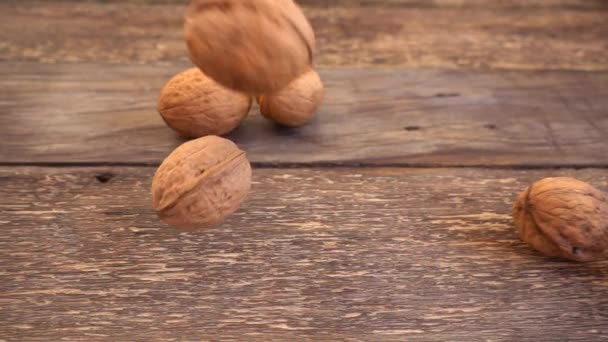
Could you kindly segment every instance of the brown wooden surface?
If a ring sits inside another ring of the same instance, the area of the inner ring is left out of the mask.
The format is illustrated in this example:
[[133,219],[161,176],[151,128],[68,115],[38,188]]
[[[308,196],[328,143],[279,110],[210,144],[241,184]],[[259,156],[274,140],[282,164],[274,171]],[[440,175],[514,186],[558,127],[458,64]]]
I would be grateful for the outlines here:
[[[376,1],[306,1],[305,10],[316,30],[319,51],[316,62],[323,66],[358,66],[381,65],[416,67],[548,69],[608,70],[608,6],[604,0],[532,1],[451,1],[392,1],[388,3]],[[150,5],[115,1],[108,3],[47,1],[38,2],[20,0],[0,2],[0,60],[23,60],[49,62],[85,62],[99,61],[121,63],[185,62],[187,58],[181,32],[185,0],[175,4],[162,4]]]
[[[325,104],[312,124],[296,130],[281,129],[261,117],[257,109],[230,137],[247,151],[254,163],[345,163],[421,165],[608,165],[608,73],[563,71],[469,71],[422,69],[366,69],[340,68],[320,70],[327,89]],[[160,163],[170,150],[183,141],[164,124],[155,108],[159,90],[170,77],[187,66],[151,66],[131,65],[6,63],[0,67],[0,123],[3,133],[0,162],[40,162]]]
[[590,341],[608,338],[608,262],[580,263],[558,261],[540,256],[518,240],[510,216],[512,200],[531,182],[546,175],[566,175],[584,180],[608,191],[608,173],[604,170],[521,171],[468,169],[255,169],[253,191],[244,206],[221,227],[202,233],[177,233],[159,222],[150,206],[149,188],[154,168],[4,168],[0,170],[0,208],[3,232],[0,238],[1,338],[9,340],[102,340],[285,340],[289,339],[340,340],[452,340],[483,341],[546,340]]
[[229,136],[247,151],[255,166],[253,191],[244,206],[223,225],[199,234],[179,234],[162,224],[151,209],[149,189],[154,167],[182,140],[163,125],[154,108],[162,84],[188,64],[180,34],[184,0],[24,1],[0,1],[0,324],[0,341],[270,341],[603,341],[608,339],[608,261],[581,264],[542,257],[517,239],[509,214],[515,195],[536,179],[559,175],[575,177],[608,191],[608,2],[601,0],[302,0],[317,33],[319,48],[317,61],[327,89],[327,99],[315,123],[298,130],[280,129],[263,120],[255,109],[240,129]]

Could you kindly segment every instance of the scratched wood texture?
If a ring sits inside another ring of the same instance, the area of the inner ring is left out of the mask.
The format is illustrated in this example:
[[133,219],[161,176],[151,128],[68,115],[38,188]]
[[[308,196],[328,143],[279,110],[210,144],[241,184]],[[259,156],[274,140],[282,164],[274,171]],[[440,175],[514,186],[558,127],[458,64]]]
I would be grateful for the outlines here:
[[[487,1],[483,0],[397,1],[313,1],[304,1],[305,11],[316,30],[319,51],[316,62],[323,66],[359,66],[382,65],[416,67],[542,69],[608,70],[608,22],[608,2],[601,0],[583,0]],[[148,4],[113,1],[109,3],[83,2],[10,0],[0,2],[0,61],[23,60],[49,62],[68,62],[161,63],[186,61],[185,45],[182,40],[182,17],[187,0],[181,0],[176,4]]]
[[[257,110],[229,137],[246,150],[253,162],[276,164],[288,163],[313,164],[331,163],[388,165],[528,165],[608,166],[608,72],[554,71],[481,71],[477,70],[332,68],[319,70],[327,88],[325,103],[312,124],[299,129],[281,129],[263,118]],[[0,150],[0,161],[7,163],[56,162],[144,163],[157,164],[175,147],[183,141],[163,123],[155,108],[159,90],[169,78],[187,65],[177,66],[7,63],[0,66],[0,125],[4,137]]]
[[[343,6],[348,5],[352,7],[362,6],[385,7],[391,6],[408,7],[416,7],[435,8],[439,7],[458,8],[485,7],[483,8],[536,8],[540,7],[544,8],[567,9],[600,9],[608,7],[604,0],[294,0],[302,6],[324,7]],[[46,3],[69,2],[116,3],[147,4],[183,4],[191,0],[45,0]],[[25,0],[34,3],[39,3],[41,0]],[[23,0],[5,0],[16,2]]]
[[[149,188],[155,165],[182,141],[163,125],[154,108],[158,91],[165,81],[188,65],[180,31],[185,0],[0,1],[0,238],[0,341],[182,341],[186,340],[259,341],[524,341],[602,341],[608,339],[608,261],[581,264],[542,257],[517,239],[510,217],[511,204],[517,193],[538,178],[560,175],[576,177],[608,191],[608,2],[601,0],[300,0],[318,35],[319,54],[316,61],[328,89],[328,98],[316,122],[299,130],[280,129],[262,119],[255,108],[242,127],[229,136],[245,149],[255,164],[253,192],[243,208],[221,226],[200,234],[180,234],[164,226],[151,210]],[[352,168],[329,166],[363,164],[374,167]],[[515,166],[542,170],[513,170]],[[595,168],[553,169],[566,166]]]
[[608,191],[608,170],[555,170],[411,169],[405,168],[255,169],[252,196],[224,225],[203,233],[177,233],[159,222],[150,206],[149,186],[155,168],[10,168],[0,168],[0,208],[3,231],[0,237],[0,339],[13,341],[94,340],[286,340],[465,341],[596,341],[608,339],[608,261],[583,264],[544,258],[518,240],[510,218],[511,204],[518,192],[535,180],[552,174],[576,177]]

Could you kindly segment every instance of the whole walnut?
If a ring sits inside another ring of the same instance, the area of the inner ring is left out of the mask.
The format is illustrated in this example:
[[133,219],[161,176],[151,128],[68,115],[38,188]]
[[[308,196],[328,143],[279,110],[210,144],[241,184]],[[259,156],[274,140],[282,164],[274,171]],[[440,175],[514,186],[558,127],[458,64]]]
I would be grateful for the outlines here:
[[518,199],[513,208],[513,216],[520,238],[527,243],[545,255],[565,258],[580,261],[588,261],[605,257],[608,249],[608,196],[587,183],[575,179],[563,177],[546,178],[536,182],[519,195]]
[[257,99],[260,106],[261,114],[265,117],[278,123],[286,126],[295,127],[303,125],[310,121],[314,116],[322,102],[324,97],[324,88],[321,80],[318,74],[314,70],[310,70],[293,81],[285,88],[277,92],[266,95],[259,96]]
[[193,0],[187,12],[185,22],[185,36],[191,61],[219,83],[229,88],[255,94],[272,92],[282,88],[298,76],[306,71],[312,63],[315,46],[314,31],[299,7],[291,0]]
[[184,143],[171,153],[163,162],[156,172],[152,184],[153,206],[161,220],[177,229],[187,231],[196,231],[216,225],[224,221],[226,217],[236,211],[246,197],[251,187],[251,168],[244,152],[229,140],[215,136],[208,136]]
[[158,103],[158,110],[167,125],[182,135],[189,138],[196,138],[208,135],[223,135],[235,129],[247,115],[250,109],[252,100],[250,96],[223,87],[205,75],[197,68],[192,68],[178,74],[169,81],[161,91]]

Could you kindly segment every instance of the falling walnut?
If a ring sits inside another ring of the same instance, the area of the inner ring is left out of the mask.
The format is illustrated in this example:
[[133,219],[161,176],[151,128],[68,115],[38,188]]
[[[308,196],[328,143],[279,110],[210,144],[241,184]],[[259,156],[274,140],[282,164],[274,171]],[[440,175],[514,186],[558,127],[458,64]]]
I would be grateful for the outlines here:
[[513,218],[521,239],[545,255],[565,258],[578,261],[589,261],[603,258],[608,255],[608,195],[586,183],[575,179],[563,177],[546,178],[536,182],[519,195],[518,199],[513,208]]
[[315,45],[314,31],[298,5],[291,0],[193,0],[186,15],[185,22],[185,37],[191,61],[209,76],[226,87],[256,95],[277,91],[281,89],[294,79],[306,71],[312,64]]
[[246,197],[251,187],[251,167],[244,152],[229,140],[215,136],[208,136],[187,142],[180,146],[165,159],[155,174],[152,185],[153,206],[161,220],[179,230],[190,231],[201,230],[218,224],[224,221],[226,217],[236,211]]

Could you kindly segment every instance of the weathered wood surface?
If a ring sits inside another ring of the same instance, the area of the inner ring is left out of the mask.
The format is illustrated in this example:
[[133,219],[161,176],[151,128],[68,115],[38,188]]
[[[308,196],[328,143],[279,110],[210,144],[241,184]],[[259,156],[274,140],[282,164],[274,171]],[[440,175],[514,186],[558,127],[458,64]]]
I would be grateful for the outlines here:
[[3,229],[0,238],[0,339],[9,341],[108,340],[287,340],[291,338],[320,340],[521,341],[597,341],[608,338],[608,261],[581,264],[542,257],[517,239],[510,215],[512,201],[530,182],[548,175],[571,175],[608,191],[608,170],[519,171],[470,169],[255,169],[253,192],[241,210],[224,225],[202,233],[179,234],[160,223],[150,207],[149,187],[154,168],[12,168],[0,169],[0,218]]
[[[22,167],[18,164],[107,164],[156,165],[182,140],[163,125],[154,108],[162,83],[188,65],[180,31],[185,0],[75,1],[11,1],[0,1],[0,162],[0,280],[0,341],[245,340],[456,341],[596,341],[608,339],[608,261],[580,264],[542,257],[517,239],[509,213],[516,194],[537,178],[559,175],[575,176],[608,191],[608,2],[600,0],[387,0],[304,0],[305,10],[317,31],[321,72],[329,94],[316,122],[299,130],[278,129],[253,112],[242,127],[229,136],[245,149],[256,165],[328,166],[332,164],[546,167],[542,170],[374,168],[255,169],[253,191],[247,203],[223,226],[198,234],[179,234],[160,223],[150,207],[151,167]],[[550,170],[547,166],[594,166],[599,168]]]
[[[416,67],[546,69],[608,70],[608,6],[606,1],[573,0],[499,1],[454,1],[450,0],[428,1],[337,1],[305,1],[305,10],[317,33],[319,51],[316,62],[323,66],[359,66],[382,65]],[[0,2],[0,60],[23,60],[49,62],[84,62],[147,63],[186,62],[186,52],[182,37],[182,18],[186,0],[181,1],[177,4],[142,4],[114,1],[110,3],[49,1],[37,2],[19,0]]]
[[[251,160],[257,163],[302,163],[306,164],[345,163],[420,165],[543,165],[608,166],[608,73],[563,71],[473,71],[418,69],[364,69],[334,68],[320,70],[327,89],[326,101],[313,124],[295,130],[281,129],[261,117],[256,110],[230,137],[247,151]],[[182,140],[162,122],[155,109],[159,89],[171,76],[187,66],[157,66],[137,65],[0,63],[0,124],[3,142],[0,146],[0,161],[5,163],[56,162],[144,163],[157,164]]]
[[[394,6],[404,7],[457,8],[469,8],[473,7],[494,8],[532,8],[577,9],[604,9],[608,6],[604,0],[455,0],[346,0],[294,0],[302,6],[329,7],[337,5],[342,6],[348,5],[352,7],[361,6],[373,6],[377,7]],[[182,5],[191,0],[45,0],[46,3],[68,2],[117,3],[148,4],[180,4]],[[31,3],[40,3],[40,0],[4,0],[10,2],[28,1]]]

